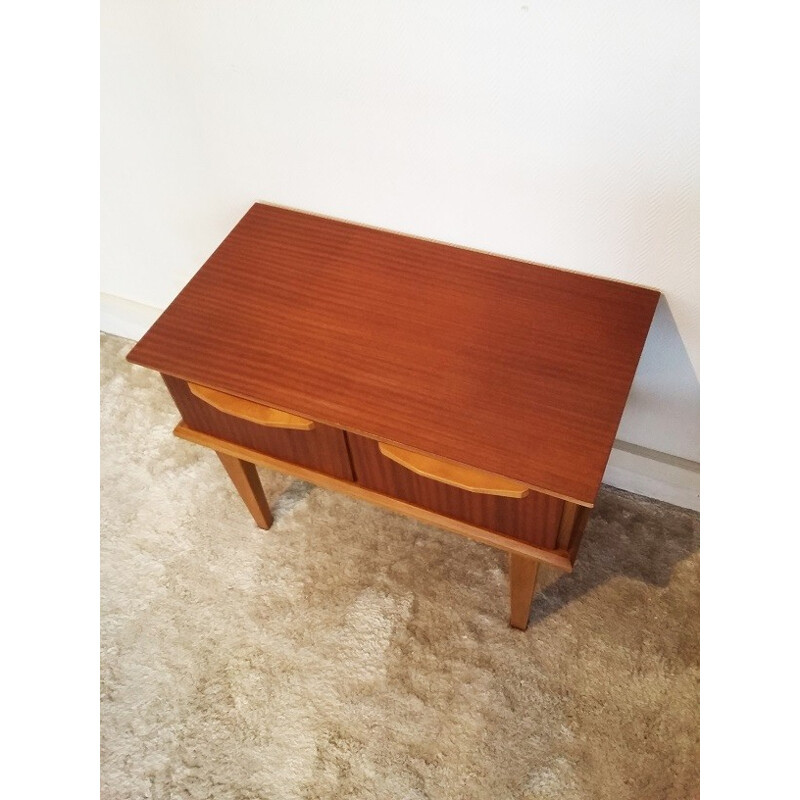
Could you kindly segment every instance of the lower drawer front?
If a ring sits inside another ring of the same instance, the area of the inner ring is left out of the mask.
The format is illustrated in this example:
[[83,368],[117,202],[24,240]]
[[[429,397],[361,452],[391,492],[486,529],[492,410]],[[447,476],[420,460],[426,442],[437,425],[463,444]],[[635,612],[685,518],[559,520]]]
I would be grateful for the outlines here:
[[365,487],[464,522],[513,537],[541,547],[555,548],[558,532],[565,501],[530,490],[523,498],[497,496],[464,490],[420,475],[402,466],[381,453],[378,442],[348,432],[347,436],[358,483]]
[[315,423],[311,430],[293,430],[267,426],[246,420],[219,410],[193,394],[186,382],[168,375],[162,375],[184,421],[191,428],[258,451],[281,460],[300,465],[345,480],[353,481],[344,433],[337,429]]

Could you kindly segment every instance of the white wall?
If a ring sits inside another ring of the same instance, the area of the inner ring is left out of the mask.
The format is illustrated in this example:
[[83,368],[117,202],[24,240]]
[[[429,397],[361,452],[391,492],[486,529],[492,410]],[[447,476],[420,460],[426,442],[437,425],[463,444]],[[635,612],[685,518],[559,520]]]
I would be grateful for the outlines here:
[[566,0],[381,2],[377,0],[321,2],[246,0],[102,0],[102,292],[162,310],[256,199],[530,260],[645,284],[665,292],[618,435],[620,439],[687,459],[699,461],[698,100],[698,10],[696,0]]

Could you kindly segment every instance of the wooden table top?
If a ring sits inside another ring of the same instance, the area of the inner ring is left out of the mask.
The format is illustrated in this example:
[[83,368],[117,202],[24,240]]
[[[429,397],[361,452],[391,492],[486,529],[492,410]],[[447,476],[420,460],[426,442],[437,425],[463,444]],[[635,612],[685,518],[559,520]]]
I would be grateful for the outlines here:
[[253,206],[127,357],[134,363],[335,426],[495,472],[588,506],[594,502],[660,293],[651,289],[528,263],[258,203]]

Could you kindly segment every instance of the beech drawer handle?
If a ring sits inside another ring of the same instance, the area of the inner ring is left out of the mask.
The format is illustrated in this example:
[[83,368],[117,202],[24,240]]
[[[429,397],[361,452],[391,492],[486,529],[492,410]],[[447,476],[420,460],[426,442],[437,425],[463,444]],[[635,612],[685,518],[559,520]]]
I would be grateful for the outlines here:
[[192,383],[187,383],[191,393],[209,405],[224,413],[264,426],[296,430],[310,430],[314,428],[314,422],[304,418],[213,389]]
[[528,493],[530,487],[517,481],[494,474],[469,467],[447,460],[437,458],[384,443],[379,443],[380,452],[389,459],[417,474],[470,492],[515,498],[524,498]]

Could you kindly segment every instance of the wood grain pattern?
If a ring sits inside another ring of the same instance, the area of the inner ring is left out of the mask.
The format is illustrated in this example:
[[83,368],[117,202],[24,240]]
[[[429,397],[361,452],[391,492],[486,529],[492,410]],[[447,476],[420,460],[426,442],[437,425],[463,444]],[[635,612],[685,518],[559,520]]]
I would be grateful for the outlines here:
[[417,474],[470,492],[516,498],[525,497],[529,492],[529,487],[524,484],[490,473],[431,456],[384,443],[379,443],[379,449],[382,455]]
[[334,476],[344,480],[352,480],[353,477],[343,432],[323,425],[317,425],[310,431],[286,430],[268,427],[241,419],[219,411],[198,398],[190,391],[186,382],[168,375],[162,376],[186,424],[195,429],[273,456],[281,460],[299,464]]
[[509,559],[510,609],[509,625],[522,631],[527,629],[539,566],[539,562],[519,554],[511,553]]
[[293,430],[310,430],[314,428],[314,422],[310,420],[259,404],[223,392],[191,383],[186,384],[192,394],[222,412],[258,424],[267,426]]
[[547,495],[531,492],[524,498],[510,498],[470,492],[422,476],[410,471],[384,456],[380,451],[378,442],[348,432],[347,436],[355,472],[361,485],[445,516],[495,531],[544,548],[555,549],[556,542],[564,501]]
[[556,548],[568,549],[572,535],[579,507],[575,504],[566,502],[564,506],[556,543]]
[[590,515],[590,510],[587,508],[580,508],[577,515],[570,540],[568,551],[571,562],[575,561],[585,529],[587,525]]
[[372,503],[510,553],[516,553],[548,564],[566,572],[572,571],[573,562],[565,551],[547,549],[489,530],[438,514],[423,508],[366,488],[350,481],[344,481],[326,474],[312,470],[294,463],[285,462],[260,452],[193,429],[181,422],[174,430],[175,435],[185,440],[222,452],[251,463],[264,465],[287,473],[316,484]]
[[272,526],[273,519],[256,468],[254,464],[240,459],[222,452],[217,452],[218,457],[259,528],[268,529]]
[[490,471],[585,504],[593,504],[659,295],[653,290],[464,249],[261,204],[254,205],[128,356],[134,363],[330,425]]

